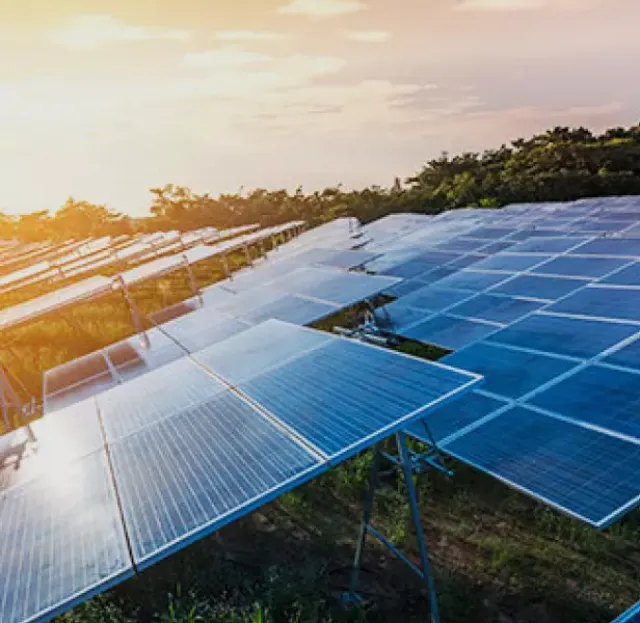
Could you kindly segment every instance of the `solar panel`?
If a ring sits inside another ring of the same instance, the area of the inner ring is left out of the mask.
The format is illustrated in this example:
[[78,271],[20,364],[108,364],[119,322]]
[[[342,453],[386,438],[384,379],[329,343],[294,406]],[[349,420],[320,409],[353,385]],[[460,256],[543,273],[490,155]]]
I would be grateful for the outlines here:
[[504,408],[508,403],[496,397],[490,397],[473,390],[454,402],[440,407],[431,414],[427,420],[418,420],[407,428],[408,433],[419,440],[430,445],[434,443],[441,444],[452,435],[457,434],[462,430],[481,421],[485,417],[500,409]]
[[500,415],[444,444],[441,448],[449,454],[543,501],[547,504],[599,527],[605,527],[640,500],[640,483],[636,476],[640,467],[640,445],[557,419],[520,406],[515,406]]
[[610,353],[603,361],[612,365],[627,367],[633,369],[640,370],[640,339],[634,339],[636,340],[625,345],[621,348]]
[[213,315],[208,309],[204,308],[165,323],[159,329],[181,345],[190,352],[195,352],[211,344],[222,341],[235,334],[243,331],[250,326],[248,322],[220,313]]
[[315,475],[323,468],[318,458],[272,424],[245,401],[229,391],[224,391],[199,404],[183,410],[178,414],[161,420],[111,445],[115,477],[119,485],[125,521],[131,540],[134,559],[140,569],[216,529]]
[[517,272],[529,269],[548,260],[550,256],[541,254],[529,254],[523,255],[512,253],[498,253],[487,258],[479,262],[474,265],[474,270],[492,270]]
[[547,277],[532,275],[520,275],[492,289],[492,293],[503,294],[528,298],[551,301],[561,298],[583,286],[585,281],[569,278],[551,277]]
[[100,295],[111,290],[111,280],[100,276],[96,276],[85,280],[6,309],[0,310],[0,330],[4,330],[42,315],[62,308],[68,305]]
[[610,238],[597,238],[586,243],[575,249],[573,253],[618,256],[633,258],[640,256],[640,239]]
[[640,286],[640,263],[634,263],[609,276],[602,280],[603,284],[626,286]]
[[597,258],[591,257],[559,256],[535,268],[532,272],[540,274],[560,275],[572,277],[597,278],[601,277],[629,263],[628,260],[616,258]]
[[534,253],[561,253],[574,248],[586,241],[588,238],[580,237],[559,237],[557,238],[534,238],[519,243],[511,248],[510,251],[517,253],[531,252]]
[[638,603],[629,610],[616,619],[613,623],[640,623],[640,603]]
[[609,368],[605,365],[590,365],[579,370],[574,374],[530,398],[529,402],[542,408],[559,413],[574,420],[588,423],[615,433],[632,437],[640,444],[640,373]]
[[605,287],[589,286],[556,303],[550,307],[549,311],[558,313],[599,318],[607,318],[625,321],[640,322],[640,289],[617,287]]
[[415,419],[424,406],[446,401],[451,394],[457,392],[463,378],[458,371],[437,367],[425,367],[425,361],[352,341],[333,338],[329,342],[286,363],[238,385],[242,392],[277,416],[279,420],[298,432],[331,459],[343,458],[370,444],[374,436],[381,438],[389,435],[389,427],[394,426],[404,418]]
[[441,287],[479,292],[496,285],[510,277],[508,273],[486,272],[475,271],[470,269],[468,270],[462,270],[440,280],[437,285]]
[[637,326],[591,320],[536,313],[495,333],[488,338],[489,341],[526,349],[530,349],[583,359],[591,358],[635,334],[638,330]]
[[445,314],[440,314],[402,330],[402,334],[404,337],[440,346],[452,350],[456,350],[474,342],[497,330],[499,325],[491,324],[481,321],[458,318]]
[[321,302],[302,298],[297,296],[284,294],[277,298],[277,299],[251,310],[244,314],[244,318],[251,323],[257,324],[261,322],[272,318],[296,324],[306,325],[337,312],[339,308],[336,306]]
[[422,310],[431,311],[439,311],[456,304],[471,297],[473,294],[467,291],[457,290],[441,287],[437,284],[424,287],[404,297],[400,301],[392,303],[387,306],[387,309],[391,315],[395,305],[400,304]]
[[132,568],[104,451],[100,450],[67,464],[60,473],[50,472],[2,495],[0,506],[0,555],[3,571],[0,577],[0,620],[7,623],[47,620],[133,574]]
[[512,297],[489,294],[479,294],[449,309],[451,314],[471,319],[477,319],[506,324],[513,322],[540,308],[545,303]]
[[519,398],[542,385],[576,367],[576,362],[541,354],[479,342],[445,357],[444,362],[455,367],[475,372],[485,376],[484,391],[515,399]]

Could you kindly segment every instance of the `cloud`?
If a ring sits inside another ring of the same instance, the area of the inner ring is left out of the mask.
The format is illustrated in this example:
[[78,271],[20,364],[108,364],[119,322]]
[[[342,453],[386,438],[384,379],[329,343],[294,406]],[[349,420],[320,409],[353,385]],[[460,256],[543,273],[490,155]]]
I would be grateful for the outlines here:
[[239,46],[227,46],[218,49],[199,52],[189,53],[183,57],[184,64],[191,67],[223,68],[236,67],[258,63],[265,63],[273,60],[272,56],[262,53],[246,51]]
[[279,7],[278,12],[284,14],[305,15],[313,17],[330,17],[362,11],[368,8],[366,4],[360,0],[292,0],[289,4]]
[[592,8],[596,5],[599,0],[462,0],[455,5],[455,10],[464,11],[526,11],[546,9],[550,9],[563,11],[568,10],[582,10]]
[[108,44],[122,42],[136,42],[157,40],[176,41],[187,41],[191,35],[188,31],[176,29],[166,29],[128,24],[109,14],[87,14],[70,16],[61,20],[59,27],[49,33],[50,40],[57,44],[73,48],[97,48]]
[[237,42],[256,41],[278,41],[287,39],[289,37],[283,33],[268,31],[250,31],[239,30],[235,31],[219,31],[215,33],[214,38],[220,41],[233,41]]
[[386,31],[351,31],[346,34],[347,38],[354,41],[369,43],[383,43],[389,40],[392,36],[390,32]]

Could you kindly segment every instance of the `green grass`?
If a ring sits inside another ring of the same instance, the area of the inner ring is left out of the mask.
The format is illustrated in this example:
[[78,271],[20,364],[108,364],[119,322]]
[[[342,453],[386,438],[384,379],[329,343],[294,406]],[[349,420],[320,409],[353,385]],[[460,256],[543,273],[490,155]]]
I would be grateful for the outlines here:
[[[146,570],[141,575],[59,617],[63,623],[260,623],[333,623],[425,621],[426,598],[420,582],[386,551],[371,543],[366,550],[362,586],[367,608],[344,609],[339,597],[347,586],[372,454],[367,451],[303,487]],[[417,479],[424,526],[433,559],[442,617],[445,623],[528,623],[563,622],[605,623],[640,597],[640,514],[635,512],[602,533],[562,516],[490,478],[453,461],[454,478],[430,471]],[[14,330],[1,356],[33,394],[40,395],[42,371],[132,334],[127,308],[119,295],[111,295]],[[385,477],[375,503],[375,524],[416,561],[418,557],[401,478]],[[145,315],[190,296],[184,274],[177,273],[143,284],[132,291],[138,306]],[[435,360],[447,352],[406,340],[398,345],[400,351]],[[316,324],[328,331],[335,325],[351,326],[363,308],[357,306]],[[198,282],[203,286],[223,277],[216,260],[197,265]],[[234,266],[243,264],[242,253],[231,258]]]

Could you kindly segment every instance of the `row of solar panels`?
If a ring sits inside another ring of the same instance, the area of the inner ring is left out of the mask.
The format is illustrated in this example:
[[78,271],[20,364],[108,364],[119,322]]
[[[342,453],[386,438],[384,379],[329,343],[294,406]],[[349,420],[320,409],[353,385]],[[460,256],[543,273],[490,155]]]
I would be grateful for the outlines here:
[[0,552],[3,572],[0,576],[0,620],[7,623],[46,620],[264,504],[397,431],[425,413],[467,391],[479,382],[479,377],[408,356],[301,327],[271,320],[68,408],[56,411],[33,424],[31,431],[22,429],[0,438],[0,452],[6,469],[0,470]]
[[[0,276],[0,293],[5,293],[25,286],[43,282],[56,282],[71,279],[106,266],[124,264],[139,264],[169,253],[189,250],[196,245],[204,246],[205,243],[220,242],[244,233],[256,230],[258,225],[250,225],[219,231],[209,228],[183,234],[176,231],[155,233],[132,238],[124,235],[114,239],[105,237],[87,242],[71,243],[37,250],[39,262],[33,263],[29,262],[19,269]],[[15,258],[15,261],[25,262],[28,258]]]

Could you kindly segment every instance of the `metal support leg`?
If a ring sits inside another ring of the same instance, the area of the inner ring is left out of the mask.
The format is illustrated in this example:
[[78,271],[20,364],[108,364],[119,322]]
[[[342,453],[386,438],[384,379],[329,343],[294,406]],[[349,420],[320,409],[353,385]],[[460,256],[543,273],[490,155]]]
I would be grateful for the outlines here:
[[244,248],[245,258],[249,266],[253,266],[253,263],[251,255],[249,248],[247,244],[246,244],[242,247]]
[[185,265],[185,268],[187,272],[191,289],[194,297],[196,298],[200,307],[203,307],[204,305],[202,294],[198,284],[197,279],[194,273],[192,265],[189,262],[188,258],[185,254],[183,257]]
[[431,612],[431,618],[433,623],[439,623],[440,620],[437,603],[437,595],[435,589],[435,585],[432,574],[428,550],[425,539],[420,516],[416,492],[414,484],[410,458],[405,433],[401,432],[396,435],[398,449],[402,463],[409,500],[411,513],[414,524],[424,578],[428,590]]
[[378,480],[381,456],[379,446],[376,446],[373,462],[370,474],[369,488],[365,499],[363,513],[359,538],[357,543],[352,572],[349,593],[353,599],[357,594],[357,589],[359,582],[362,559],[372,513],[375,491],[378,485]]
[[364,505],[360,535],[357,543],[349,591],[346,597],[349,602],[361,602],[357,592],[364,550],[368,534],[374,537],[410,568],[425,584],[429,596],[430,616],[431,623],[440,623],[435,586],[431,570],[430,562],[421,521],[415,487],[413,482],[412,463],[404,432],[396,435],[399,454],[396,464],[402,469],[406,484],[412,521],[414,525],[421,564],[419,568],[405,555],[399,550],[371,524],[374,497],[378,482],[381,458],[384,456],[379,446],[376,446],[374,460],[371,470],[369,488]]
[[140,315],[136,305],[124,281],[120,275],[116,278],[119,283],[124,299],[129,311],[134,331],[140,338],[144,348],[150,348],[150,341],[144,329]]
[[225,275],[226,278],[229,279],[231,278],[231,272],[229,266],[227,257],[225,253],[223,253],[220,257],[222,265]]

